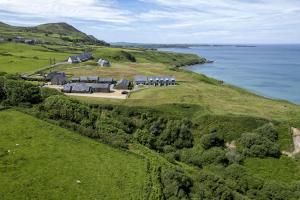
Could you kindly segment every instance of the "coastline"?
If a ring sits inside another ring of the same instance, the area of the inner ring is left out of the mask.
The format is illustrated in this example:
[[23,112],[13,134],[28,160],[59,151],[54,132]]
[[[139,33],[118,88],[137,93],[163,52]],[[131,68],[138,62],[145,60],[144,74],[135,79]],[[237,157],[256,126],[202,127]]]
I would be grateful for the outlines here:
[[[248,47],[242,48],[233,47],[215,48],[211,47],[205,48],[205,47],[185,49],[171,48],[158,49],[164,51],[180,53],[191,53],[205,58],[206,60],[211,59],[217,61],[214,63],[204,63],[193,65],[184,66],[183,68],[189,71],[192,71],[198,74],[204,74],[205,76],[220,80],[227,84],[242,88],[250,92],[262,97],[279,101],[287,101],[296,105],[300,105],[300,97],[298,93],[300,84],[297,76],[300,72],[298,58],[295,50],[299,50],[300,46],[276,46],[276,47],[265,45],[258,45],[257,48]],[[286,51],[290,54],[278,57],[277,54]]]

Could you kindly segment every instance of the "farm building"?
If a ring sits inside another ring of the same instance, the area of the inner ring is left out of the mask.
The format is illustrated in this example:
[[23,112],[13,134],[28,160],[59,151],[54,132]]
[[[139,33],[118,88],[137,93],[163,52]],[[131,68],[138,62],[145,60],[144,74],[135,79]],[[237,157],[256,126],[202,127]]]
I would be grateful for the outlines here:
[[112,78],[99,78],[99,83],[101,83],[106,84],[104,83],[109,84],[113,84],[114,83],[114,79]]
[[80,55],[72,56],[71,55],[68,59],[68,63],[72,64],[74,63],[78,63],[86,61],[92,59],[92,54],[87,52],[84,53]]
[[110,91],[110,84],[109,84],[93,83],[92,84],[88,84],[91,88],[92,92],[96,92],[109,93]]
[[148,84],[148,78],[145,76],[137,76],[136,75],[135,80],[136,85],[144,85]]
[[80,78],[78,77],[73,77],[71,80],[72,83],[76,82],[80,82]]
[[34,39],[25,39],[24,42],[26,44],[31,44],[32,45],[37,44],[38,41]]
[[98,92],[109,93],[110,91],[110,85],[108,84],[90,83],[69,83],[64,85],[63,92],[68,93],[89,93]]
[[47,74],[46,79],[47,81],[51,81],[51,84],[54,85],[62,85],[66,83],[67,82],[67,78],[65,73],[61,72],[49,72],[51,73]]
[[119,80],[116,84],[114,88],[117,89],[124,90],[128,90],[130,85],[130,81],[125,79],[120,79],[122,80]]
[[113,78],[101,78],[97,76],[82,76],[78,78],[77,77],[73,77],[72,80],[72,82],[91,83],[98,83],[109,84],[113,84],[115,82]]
[[80,63],[81,61],[79,57],[77,56],[70,56],[68,59],[68,63],[72,64],[75,63]]
[[99,66],[104,67],[110,67],[111,66],[109,61],[108,61],[104,59],[99,59],[97,63],[98,63]]
[[142,76],[136,76],[135,79],[135,84],[138,85],[146,85],[161,86],[176,85],[176,79],[175,77],[165,76],[148,76],[150,77]]
[[67,82],[67,78],[66,78],[65,74],[59,74],[55,76],[51,79],[51,84],[54,85],[63,85]]
[[63,92],[68,93],[90,93],[92,92],[91,87],[86,84],[80,83],[69,83],[64,85]]

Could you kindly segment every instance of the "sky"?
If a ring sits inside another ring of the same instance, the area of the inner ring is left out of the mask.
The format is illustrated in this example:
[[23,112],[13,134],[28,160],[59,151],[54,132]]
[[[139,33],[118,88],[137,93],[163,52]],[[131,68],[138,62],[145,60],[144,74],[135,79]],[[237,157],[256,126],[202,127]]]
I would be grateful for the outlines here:
[[13,25],[28,26],[32,26],[44,23],[61,22],[69,23],[87,34],[91,34],[100,39],[110,42],[166,43],[183,43],[212,44],[300,44],[300,0],[0,0],[0,21]]

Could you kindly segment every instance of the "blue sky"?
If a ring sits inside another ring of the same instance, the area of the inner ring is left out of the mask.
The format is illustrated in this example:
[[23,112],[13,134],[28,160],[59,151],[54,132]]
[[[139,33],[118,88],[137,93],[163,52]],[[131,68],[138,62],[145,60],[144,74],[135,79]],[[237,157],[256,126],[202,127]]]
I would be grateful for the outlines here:
[[152,43],[232,43],[248,44],[269,43],[277,44],[282,43],[300,43],[300,0],[0,0],[0,21],[15,25],[31,26],[43,23],[56,22],[66,22],[71,24],[82,31],[95,36],[100,39],[110,42],[124,41],[129,42]]

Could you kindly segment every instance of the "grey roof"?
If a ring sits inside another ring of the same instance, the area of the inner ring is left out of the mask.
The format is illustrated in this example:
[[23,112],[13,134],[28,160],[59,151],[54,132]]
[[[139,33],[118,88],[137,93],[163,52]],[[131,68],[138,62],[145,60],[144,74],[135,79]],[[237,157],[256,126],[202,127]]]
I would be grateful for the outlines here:
[[77,62],[86,61],[92,58],[92,54],[88,52],[86,52],[80,55],[71,56],[68,58],[71,58],[72,62]]
[[91,59],[92,58],[92,54],[88,52],[86,52],[80,55],[79,56],[79,57],[81,61],[85,61]]
[[52,79],[56,76],[66,77],[65,73],[64,72],[60,72],[54,71],[55,72],[51,72],[47,74],[46,78],[47,80],[51,80]]
[[71,90],[71,84],[65,84],[63,90],[65,92],[70,92]]
[[89,86],[94,89],[110,89],[110,84],[106,84],[96,83],[89,83],[91,84],[86,84]]
[[102,83],[110,83],[114,81],[113,78],[99,78],[99,82]]
[[72,62],[81,62],[80,58],[77,56],[72,56],[68,57],[70,58]]
[[71,88],[71,92],[89,92],[90,90],[90,86],[84,83],[67,83],[69,84],[65,84],[64,87],[64,91],[70,91]]
[[147,82],[147,77],[145,76],[135,76],[135,81],[138,82]]
[[161,82],[174,81],[176,81],[176,79],[173,75],[173,77],[169,76],[148,76],[150,77],[142,76],[136,76],[135,79],[136,82],[159,82],[157,81]]
[[98,81],[99,77],[97,76],[89,76],[87,77],[89,81]]
[[110,66],[110,62],[107,60],[103,59],[99,59],[97,63],[101,66]]
[[80,79],[80,81],[88,81],[88,77],[86,76],[81,76]]
[[125,88],[129,86],[130,82],[131,81],[124,79],[122,79],[118,81],[115,87],[118,88],[118,87],[123,88]]
[[74,77],[70,80],[75,81],[80,81],[80,78],[78,77]]

